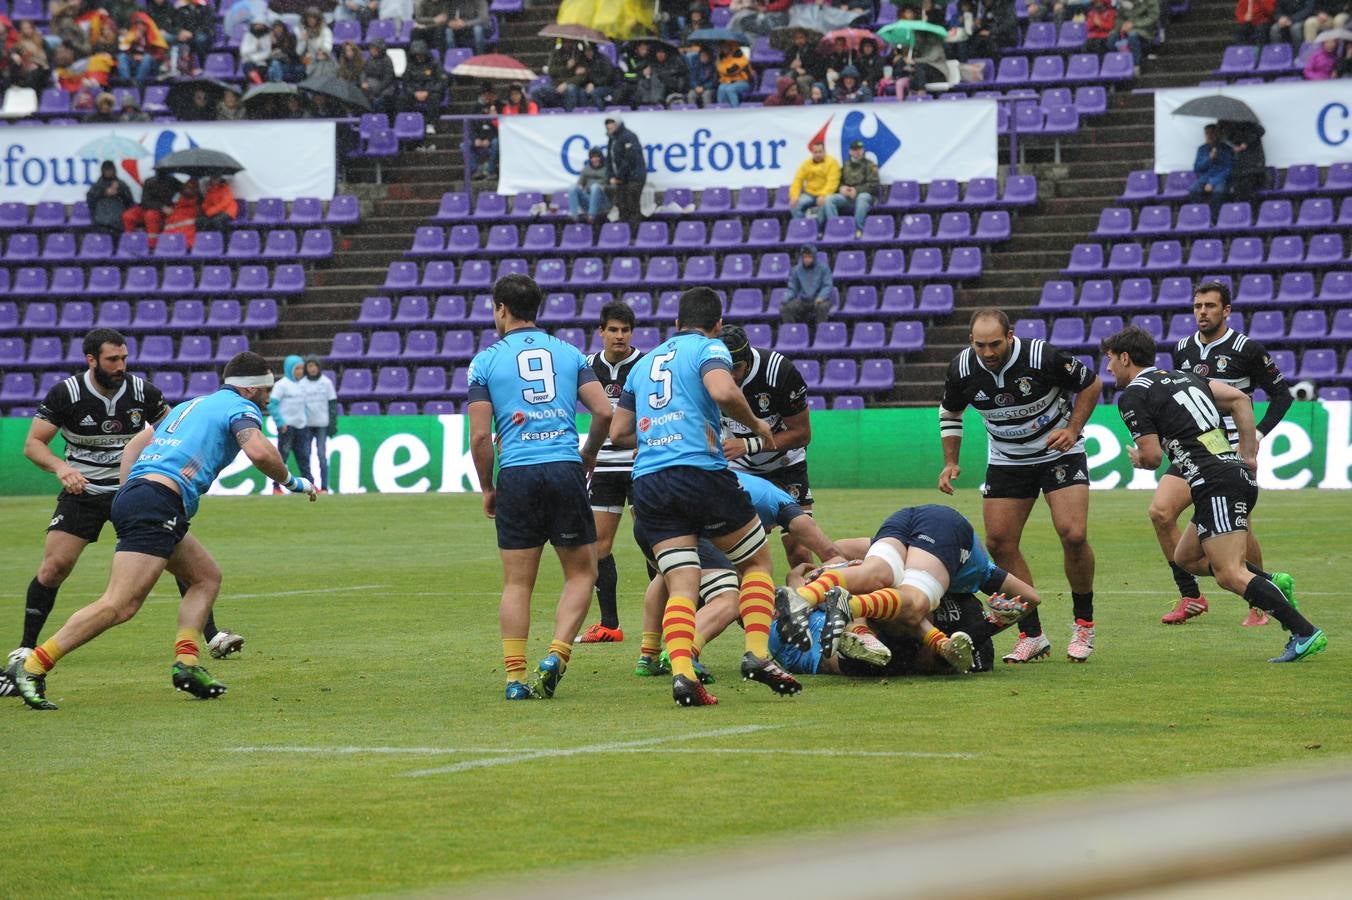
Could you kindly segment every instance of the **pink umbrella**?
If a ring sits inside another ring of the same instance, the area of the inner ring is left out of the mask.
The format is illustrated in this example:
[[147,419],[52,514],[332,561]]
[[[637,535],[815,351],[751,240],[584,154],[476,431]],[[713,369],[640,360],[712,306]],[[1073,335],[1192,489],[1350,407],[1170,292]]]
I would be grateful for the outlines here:
[[504,54],[485,54],[471,57],[453,68],[452,75],[485,80],[519,81],[527,82],[536,78],[536,74],[515,58]]

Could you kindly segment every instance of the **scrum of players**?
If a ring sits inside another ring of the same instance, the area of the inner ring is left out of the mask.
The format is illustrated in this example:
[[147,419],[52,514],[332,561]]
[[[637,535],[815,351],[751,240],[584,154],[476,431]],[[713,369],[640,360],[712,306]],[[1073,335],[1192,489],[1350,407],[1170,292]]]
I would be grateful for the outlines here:
[[[626,503],[648,571],[636,676],[671,676],[673,700],[684,707],[717,704],[701,651],[737,621],[743,630],[742,676],[785,696],[802,691],[798,675],[890,676],[980,673],[994,667],[993,636],[1015,626],[1019,635],[1005,663],[1028,663],[1051,655],[1032,574],[1018,544],[1038,496],[1046,501],[1062,548],[1073,608],[1067,659],[1084,663],[1094,653],[1094,553],[1088,541],[1089,478],[1081,433],[1104,387],[1083,363],[1042,341],[1016,338],[1003,311],[983,308],[972,315],[969,344],[948,368],[938,419],[944,462],[938,490],[953,494],[967,406],[984,419],[989,457],[983,492],[984,544],[970,521],[949,506],[928,503],[894,511],[870,537],[829,537],[816,522],[807,465],[811,431],[805,382],[783,354],[750,346],[743,329],[722,323],[723,300],[709,287],[690,288],[680,298],[675,333],[644,355],[629,345],[634,313],[619,302],[601,310],[601,350],[589,357],[534,325],[544,294],[528,276],[511,275],[494,284],[494,320],[500,339],[474,357],[469,372],[470,443],[486,516],[494,521],[505,579],[499,612],[508,701],[553,698],[577,643],[621,642],[613,545]],[[126,372],[126,344],[117,333],[92,332],[85,348],[88,370],[54,386],[34,418],[24,455],[62,483],[41,566],[28,591],[23,645],[9,655],[0,693],[16,693],[32,709],[56,709],[45,696],[47,675],[62,656],[133,616],[163,571],[175,574],[182,596],[171,676],[174,687],[206,700],[226,692],[197,659],[205,644],[217,657],[239,649],[242,640],[209,621],[220,584],[220,568],[187,528],[201,495],[241,448],[265,475],[315,500],[315,486],[289,473],[261,427],[273,375],[262,357],[245,352],[229,362],[221,391],[169,409],[153,386]],[[1178,344],[1175,369],[1156,368],[1154,338],[1130,326],[1102,341],[1120,412],[1135,442],[1132,464],[1152,471],[1169,460],[1149,514],[1181,596],[1164,623],[1177,624],[1209,610],[1195,577],[1205,574],[1249,604],[1251,625],[1275,618],[1290,635],[1276,662],[1297,662],[1325,649],[1328,637],[1300,613],[1290,574],[1265,570],[1249,523],[1257,501],[1256,446],[1291,404],[1274,402],[1259,424],[1250,397],[1257,387],[1284,398],[1285,385],[1262,346],[1227,327],[1228,286],[1208,281],[1195,291],[1196,336]],[[119,536],[106,591],[41,645],[36,639],[76,558],[110,520]],[[534,668],[527,661],[531,596],[546,542],[552,545],[564,575],[551,645]],[[779,529],[790,569],[776,580],[768,540]],[[589,433],[579,437],[573,412],[579,403],[591,413]],[[582,631],[595,589],[602,621]],[[47,446],[58,431],[67,439],[64,460]],[[1194,518],[1180,535],[1176,518],[1190,504]]]

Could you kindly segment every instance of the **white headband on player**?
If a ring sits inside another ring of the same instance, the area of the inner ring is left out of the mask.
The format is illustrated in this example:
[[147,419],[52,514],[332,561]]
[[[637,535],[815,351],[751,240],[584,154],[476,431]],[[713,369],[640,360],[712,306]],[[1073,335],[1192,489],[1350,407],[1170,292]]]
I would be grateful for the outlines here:
[[256,387],[272,387],[276,381],[271,371],[261,375],[241,376],[232,376],[225,378],[224,384],[228,386],[245,388]]

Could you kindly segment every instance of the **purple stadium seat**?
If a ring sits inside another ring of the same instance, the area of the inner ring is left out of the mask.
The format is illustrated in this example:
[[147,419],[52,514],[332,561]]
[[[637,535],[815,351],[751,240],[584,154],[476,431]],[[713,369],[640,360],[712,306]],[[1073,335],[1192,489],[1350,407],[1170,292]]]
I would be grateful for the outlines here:
[[1195,333],[1196,329],[1195,321],[1192,315],[1188,313],[1178,313],[1171,316],[1169,320],[1169,326],[1165,342],[1175,343]]
[[1352,272],[1329,272],[1324,275],[1321,284],[1318,298],[1319,302],[1327,304],[1346,304],[1352,301]]
[[836,410],[862,410],[864,407],[864,397],[857,395],[839,395],[833,399],[830,409]]
[[184,377],[181,372],[169,370],[163,370],[156,373],[152,381],[161,392],[169,403],[174,404],[183,399],[185,388]]
[[69,233],[58,233],[49,234],[44,243],[42,253],[42,260],[49,262],[74,260],[76,253],[76,235]]
[[10,236],[6,245],[5,262],[12,264],[36,261],[39,257],[39,241],[37,235],[29,233],[15,233]]
[[1298,310],[1293,314],[1287,338],[1290,342],[1300,343],[1326,339],[1328,332],[1328,323],[1326,315],[1322,310]]
[[885,208],[907,208],[921,204],[921,190],[918,182],[909,180],[903,180],[892,183],[887,189],[885,202],[878,205]]
[[1317,192],[1320,187],[1317,165],[1296,165],[1287,169],[1279,189],[1279,193],[1294,194],[1303,194]]
[[[818,325],[811,346],[811,353],[818,355],[824,355],[831,353],[845,352],[849,344],[847,329],[844,323],[828,321]],[[789,326],[781,326],[781,334]]]
[[[93,303],[86,301],[68,301],[61,306],[57,329],[64,332],[86,332],[94,327],[95,315]],[[5,328],[4,324],[0,321],[0,332]]]
[[[1335,228],[1334,201],[1328,198],[1316,197],[1304,199],[1300,204],[1299,216],[1295,223],[1297,227],[1305,229]],[[1260,209],[1259,224],[1267,227],[1270,223],[1263,213],[1268,212],[1269,205],[1284,205],[1287,215],[1285,221],[1281,220],[1274,210],[1271,215],[1270,227],[1277,228],[1290,227],[1290,201],[1286,200],[1264,201]]]
[[[369,395],[371,391],[371,374],[369,370],[353,371],[353,380],[349,383],[347,379],[348,372],[344,371],[344,383],[350,386],[345,391],[341,385],[339,389],[344,396],[355,395]],[[358,401],[348,405],[347,414],[354,416],[377,416],[381,414],[381,407],[379,403],[374,401]]]
[[153,266],[133,266],[127,269],[121,293],[130,296],[142,296],[157,293],[159,284],[159,274]]
[[1045,340],[1047,336],[1046,322],[1042,319],[1018,319],[1014,323],[1013,329],[1015,337],[1025,341],[1034,339]]
[[13,404],[31,402],[35,397],[37,385],[35,375],[26,373],[8,373],[3,376],[3,380],[0,384],[0,403]]
[[1247,231],[1251,229],[1252,224],[1252,209],[1249,203],[1230,202],[1222,204],[1214,226],[1215,231],[1226,232]]
[[1073,247],[1070,261],[1068,265],[1063,271],[1070,273],[1096,273],[1102,271],[1104,263],[1103,245],[1084,243],[1079,243]]
[[1099,81],[1130,81],[1134,76],[1134,63],[1131,54],[1127,52],[1111,52],[1103,56],[1099,73]]
[[402,344],[400,334],[395,331],[376,331],[371,334],[364,356],[366,360],[375,362],[397,360],[402,354]]
[[1098,224],[1091,236],[1098,238],[1111,238],[1129,235],[1132,230],[1132,222],[1130,210],[1110,207],[1101,210]]
[[301,244],[296,257],[302,260],[313,260],[328,259],[332,257],[334,252],[333,236],[331,231],[327,228],[312,228],[304,231],[301,240]]
[[807,325],[800,323],[782,324],[778,330],[774,350],[791,356],[808,351],[809,334]]
[[1304,352],[1301,357],[1300,368],[1298,375],[1299,379],[1319,382],[1330,380],[1337,377],[1337,355],[1335,351],[1330,349],[1311,349]]
[[[344,398],[353,397],[368,396],[372,393],[373,381],[371,370],[367,369],[344,368],[338,387],[338,394]],[[348,406],[347,412],[352,415],[369,414],[378,414],[380,408],[376,404],[354,403]],[[373,411],[362,412],[362,408],[375,406]]]
[[998,204],[998,184],[995,178],[976,178],[968,182],[962,202],[965,207],[984,208]]
[[[1208,232],[1212,230],[1212,218],[1210,209],[1207,204],[1191,203],[1180,206],[1176,224],[1173,230],[1178,232],[1191,234],[1196,233]],[[1170,208],[1162,205],[1162,207],[1146,207],[1146,209],[1162,209],[1166,211]]]
[[1183,254],[1182,245],[1179,241],[1165,240],[1152,242],[1144,267],[1146,271],[1157,272],[1174,270],[1183,267]]
[[573,320],[577,312],[575,295],[568,293],[552,293],[547,296],[539,314],[538,321],[544,324],[556,324]]
[[105,261],[113,257],[113,240],[110,235],[103,233],[87,233],[81,237],[79,252],[77,256],[78,261],[87,264]]
[[701,196],[699,207],[700,215],[720,214],[731,210],[731,192],[728,188],[712,187],[704,190]]
[[666,248],[670,242],[669,226],[666,222],[656,221],[645,221],[640,224],[635,235],[634,246],[638,248],[651,249]]
[[935,239],[941,243],[967,240],[971,237],[972,225],[970,214],[964,212],[946,212],[941,215],[939,220]]
[[181,365],[210,365],[214,360],[211,341],[209,337],[202,335],[185,335],[180,341],[176,362]]
[[856,323],[851,335],[848,352],[856,354],[877,354],[886,351],[887,329],[883,323],[874,321]]
[[1087,27],[1084,22],[1066,21],[1061,24],[1056,43],[1056,49],[1064,52],[1082,49],[1087,39]]
[[1234,299],[1235,305],[1266,304],[1273,302],[1274,294],[1274,283],[1273,276],[1266,274],[1248,274],[1241,277]]
[[181,299],[173,303],[172,314],[169,319],[168,328],[175,331],[200,330],[206,326],[206,307],[203,301],[195,299]]
[[293,200],[287,223],[293,226],[303,227],[317,225],[323,221],[323,208],[322,201],[313,197],[300,197]]
[[171,337],[167,335],[149,335],[142,338],[136,358],[138,364],[153,367],[170,364],[173,359],[173,342]]
[[1292,70],[1295,66],[1294,54],[1290,44],[1283,42],[1265,44],[1261,49],[1255,71],[1259,74],[1266,75],[1284,74]]
[[[1057,55],[1038,56],[1034,60],[1029,81],[1035,85],[1058,84],[1065,78],[1065,69],[1063,57]],[[1046,24],[1048,28],[1055,28],[1051,23],[1034,23],[1038,24]]]
[[1195,180],[1195,175],[1191,170],[1168,173],[1165,177],[1164,183],[1159,195],[1161,200],[1176,200],[1186,197],[1189,189]]
[[925,194],[924,205],[928,207],[941,208],[947,208],[961,205],[959,183],[951,179],[936,179],[929,184]]
[[1076,318],[1063,317],[1056,320],[1053,324],[1049,339],[1050,343],[1060,348],[1075,349],[1088,346],[1089,342],[1086,337],[1084,320]]
[[[1261,238],[1251,237],[1238,237],[1231,240],[1228,253],[1225,259],[1224,268],[1239,269],[1247,269],[1263,263],[1263,242]],[[1213,270],[1220,266],[1216,260],[1221,242],[1217,240],[1206,239],[1194,242],[1189,258],[1189,268]],[[1286,253],[1295,252],[1295,260],[1298,261],[1303,253],[1303,242],[1298,238],[1290,238],[1284,245]],[[1283,239],[1279,238],[1274,241],[1274,247]],[[1213,256],[1213,248],[1217,252]]]
[[1129,173],[1124,190],[1118,200],[1128,203],[1137,203],[1146,202],[1154,199],[1158,196],[1159,190],[1158,176],[1151,170],[1137,170]]
[[[606,279],[611,285],[637,284],[643,277],[643,265],[641,260],[636,257],[622,256],[624,257],[613,257],[610,262],[609,270]],[[576,278],[576,267],[574,273]]]
[[440,366],[425,366],[416,369],[409,393],[413,396],[441,396],[447,393],[447,385],[446,370]]
[[1163,320],[1161,316],[1149,314],[1147,315],[1139,315],[1131,317],[1131,324],[1141,328],[1151,334],[1157,344],[1163,343],[1165,333]]
[[1119,243],[1112,246],[1109,258],[1105,270],[1115,274],[1132,273],[1139,271],[1143,267],[1145,251],[1140,243]]
[[831,359],[826,362],[818,388],[827,393],[854,390],[858,385],[858,365],[853,359]]
[[[982,271],[982,253],[979,247],[955,247],[950,254],[946,275],[951,278],[966,279],[979,277]],[[912,255],[912,268],[914,268],[916,256]]]
[[1089,327],[1088,340],[1091,347],[1098,347],[1101,341],[1121,330],[1124,326],[1124,321],[1122,315],[1098,316],[1092,320]]
[[509,275],[527,275],[531,272],[529,264],[525,259],[519,258],[504,258],[499,261],[495,280],[500,279]]
[[1111,280],[1101,279],[1090,279],[1083,282],[1081,286],[1078,303],[1078,308],[1082,310],[1090,310],[1105,309],[1113,306],[1114,292],[1114,285]]
[[299,250],[297,236],[295,232],[289,229],[275,229],[268,232],[262,255],[263,259],[271,260],[284,259],[295,259],[298,255]]
[[1167,234],[1173,230],[1171,207],[1163,205],[1147,205],[1141,207],[1137,219],[1135,230],[1136,236],[1150,236]]
[[429,305],[427,296],[417,295],[405,295],[399,299],[396,313],[393,318],[394,325],[418,325],[425,324],[429,315]]
[[889,351],[899,354],[918,351],[924,348],[924,327],[922,323],[916,322],[899,321],[893,324],[887,346]]
[[438,358],[438,348],[439,340],[436,332],[426,329],[416,329],[408,332],[405,342],[402,358],[409,361],[425,361]]
[[1247,333],[1250,338],[1268,345],[1280,343],[1285,339],[1285,323],[1283,313],[1276,311],[1260,311],[1252,314]]
[[[1260,205],[1256,218],[1255,229],[1265,231],[1288,230],[1294,225],[1294,213],[1292,201],[1285,199],[1264,200]],[[1325,200],[1326,207],[1311,207],[1312,214],[1317,210],[1321,211],[1327,209],[1329,217],[1329,224],[1332,224],[1332,202]],[[1310,222],[1311,227],[1317,227],[1316,223]]]
[[451,191],[443,193],[437,213],[433,217],[435,221],[462,221],[469,217],[471,208],[470,203],[470,194],[466,192]]
[[382,287],[394,291],[407,290],[416,288],[419,275],[417,263],[396,261],[389,264],[387,275]]
[[1215,74],[1222,76],[1235,77],[1248,74],[1254,71],[1258,60],[1258,54],[1256,48],[1251,44],[1227,46],[1224,50],[1220,66],[1215,70]]
[[1080,84],[1094,82],[1100,79],[1100,61],[1097,55],[1086,53],[1074,53],[1068,59],[1064,76],[1065,83]]
[[[732,219],[723,219],[714,222],[709,241],[710,247],[726,248],[740,246],[743,242],[743,230],[740,220]],[[851,229],[851,238],[854,233]]]
[[32,339],[26,365],[31,368],[51,368],[62,365],[63,355],[63,349],[61,339],[57,337],[40,337]]
[[[385,414],[390,416],[401,415],[418,415],[418,406],[416,402],[408,401],[396,401],[390,403],[386,409]],[[406,371],[403,381],[407,384],[407,375]],[[381,389],[378,384],[377,391],[378,393]]]
[[629,248],[631,242],[630,224],[624,222],[608,222],[602,225],[596,241],[596,249],[604,251],[612,251]]
[[475,349],[474,333],[468,330],[460,329],[455,329],[444,332],[441,353],[442,358],[450,360],[468,360],[474,355]]
[[1037,306],[1041,310],[1068,310],[1074,307],[1075,300],[1075,288],[1073,282],[1062,280],[1052,280],[1044,283]]
[[333,361],[351,361],[361,359],[364,355],[364,350],[362,336],[356,332],[339,332],[334,335],[328,358]]
[[217,342],[217,349],[214,362],[222,366],[240,352],[247,350],[249,346],[248,338],[243,335],[222,335]]
[[863,361],[859,374],[858,387],[862,392],[871,393],[890,391],[895,387],[895,368],[891,359],[868,359]]
[[98,313],[97,326],[109,328],[116,330],[129,330],[132,322],[132,308],[130,302],[118,300],[105,300],[100,303]]
[[519,244],[519,237],[516,226],[504,224],[490,227],[484,250],[490,253],[514,252],[520,249]]
[[188,253],[185,235],[177,232],[166,232],[159,235],[155,248],[152,254],[153,258],[162,260],[167,259],[177,259],[185,257]]
[[1329,333],[1330,339],[1342,343],[1352,342],[1352,309],[1340,309],[1335,311]]
[[456,283],[456,273],[455,264],[449,261],[435,260],[428,262],[424,267],[418,287],[429,292],[435,292],[452,288]]
[[464,297],[459,295],[439,295],[436,299],[431,318],[432,324],[458,324],[464,322],[466,315],[466,302]]
[[84,270],[79,267],[63,267],[54,268],[51,273],[50,295],[54,297],[72,297],[81,295],[85,293],[85,279]]
[[1005,87],[1020,85],[1028,82],[1030,73],[1028,58],[1020,56],[1005,56],[999,60],[995,81],[998,86]]
[[955,302],[953,285],[948,284],[926,284],[920,294],[917,309],[922,315],[947,315],[953,312]]
[[276,327],[278,320],[278,311],[275,299],[269,298],[256,298],[248,301],[245,312],[243,326],[246,330],[259,331],[269,330]]
[[[446,250],[446,236],[443,228],[435,226],[420,226],[415,231],[413,245],[407,253],[412,256],[433,255],[443,254]],[[474,248],[477,249],[477,230],[475,234]],[[471,226],[464,227],[473,229]]]
[[452,401],[427,401],[422,408],[423,415],[454,415],[457,411],[457,405]]
[[324,221],[328,225],[339,227],[356,224],[360,219],[360,201],[355,195],[337,195],[329,202]]
[[25,341],[16,337],[0,337],[0,367],[11,368],[23,365],[26,355]]
[[1033,22],[1028,24],[1020,50],[1026,53],[1038,53],[1055,49],[1057,41],[1057,27],[1055,23],[1049,22]]
[[[1308,249],[1304,259],[1305,264],[1317,268],[1322,268],[1338,264],[1343,261],[1345,255],[1342,236],[1338,234],[1317,234],[1311,237]],[[1281,239],[1276,237],[1273,242],[1274,250]],[[1273,262],[1270,257],[1269,264]]]
[[1272,351],[1271,355],[1273,362],[1285,378],[1294,379],[1296,372],[1296,360],[1294,352],[1285,350]]

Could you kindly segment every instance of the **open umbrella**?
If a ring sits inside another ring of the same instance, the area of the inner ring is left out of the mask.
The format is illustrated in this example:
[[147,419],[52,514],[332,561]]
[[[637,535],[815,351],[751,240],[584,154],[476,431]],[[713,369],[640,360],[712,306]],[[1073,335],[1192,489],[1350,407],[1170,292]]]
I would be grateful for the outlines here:
[[1178,115],[1230,121],[1259,123],[1258,117],[1248,105],[1237,99],[1219,94],[1194,98],[1184,103],[1173,111],[1173,115]]
[[1345,28],[1334,28],[1320,33],[1315,37],[1313,43],[1318,46],[1328,40],[1339,41],[1347,41],[1352,40],[1352,32]]
[[889,24],[878,31],[876,35],[889,43],[908,46],[914,44],[916,33],[924,33],[934,35],[942,39],[947,38],[948,33],[946,29],[940,26],[920,20],[900,20]]
[[296,85],[285,82],[266,82],[252,87],[243,95],[242,101],[246,106],[260,98],[291,95],[299,92]]
[[741,45],[751,45],[751,40],[744,33],[725,28],[707,28],[694,31],[687,37],[687,43],[695,44],[732,42]]
[[879,36],[867,30],[855,28],[845,28],[831,31],[820,39],[818,53],[828,53],[834,51],[834,44],[837,39],[845,39],[848,51],[857,52],[861,41],[866,40],[872,41],[876,45],[881,42]]
[[505,54],[486,54],[474,56],[455,66],[452,70],[453,75],[482,80],[513,81],[529,82],[536,78],[536,74],[518,60]]
[[539,36],[558,39],[596,43],[611,43],[610,39],[602,32],[582,25],[554,23],[546,26],[538,32]]
[[321,75],[301,81],[296,87],[310,92],[327,96],[349,106],[368,112],[373,110],[369,100],[358,87],[350,82],[333,75]]
[[170,88],[165,103],[170,112],[180,120],[191,120],[193,116],[191,109],[193,96],[198,89],[206,91],[208,108],[215,109],[225,91],[235,89],[230,85],[214,79],[197,78],[174,83]]
[[786,51],[793,45],[795,35],[801,32],[807,36],[807,45],[814,48],[823,36],[821,32],[814,29],[801,26],[790,26],[773,30],[770,35],[771,48],[782,51]]
[[665,46],[671,54],[678,54],[680,49],[676,44],[660,37],[652,36],[641,36],[629,39],[625,43],[626,46],[632,46],[641,43],[648,43],[653,50],[659,44]]
[[115,162],[125,159],[137,159],[150,155],[150,149],[130,139],[113,135],[108,135],[88,142],[77,151],[78,158],[92,158],[101,161],[110,160]]
[[167,155],[159,160],[155,166],[157,171],[181,173],[196,177],[205,177],[221,174],[235,174],[244,168],[237,160],[228,154],[219,151],[202,148],[194,148]]

